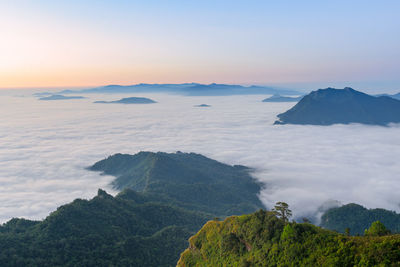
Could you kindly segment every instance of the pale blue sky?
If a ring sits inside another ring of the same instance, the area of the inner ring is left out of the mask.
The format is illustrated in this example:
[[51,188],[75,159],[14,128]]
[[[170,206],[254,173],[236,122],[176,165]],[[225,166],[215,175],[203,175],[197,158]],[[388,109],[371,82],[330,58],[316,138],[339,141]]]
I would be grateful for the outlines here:
[[3,34],[0,46],[0,87],[59,86],[92,86],[112,83],[129,84],[140,82],[216,82],[250,84],[272,84],[281,83],[295,86],[322,85],[352,85],[396,91],[400,89],[400,1],[197,1],[38,1],[0,1],[0,30]]

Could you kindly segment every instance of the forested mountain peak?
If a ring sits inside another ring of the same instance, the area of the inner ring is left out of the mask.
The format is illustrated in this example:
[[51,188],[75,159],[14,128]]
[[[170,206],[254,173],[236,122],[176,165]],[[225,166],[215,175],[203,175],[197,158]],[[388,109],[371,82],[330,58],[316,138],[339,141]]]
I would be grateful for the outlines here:
[[253,212],[263,206],[257,196],[261,188],[260,184],[251,177],[249,168],[242,166],[231,166],[195,153],[184,153],[179,151],[175,153],[153,152],[140,152],[134,155],[122,154],[115,154],[94,164],[89,169],[95,171],[100,171],[108,175],[112,175],[116,177],[112,184],[115,188],[121,190],[128,188],[141,192],[155,194],[166,199],[178,206],[223,216]]

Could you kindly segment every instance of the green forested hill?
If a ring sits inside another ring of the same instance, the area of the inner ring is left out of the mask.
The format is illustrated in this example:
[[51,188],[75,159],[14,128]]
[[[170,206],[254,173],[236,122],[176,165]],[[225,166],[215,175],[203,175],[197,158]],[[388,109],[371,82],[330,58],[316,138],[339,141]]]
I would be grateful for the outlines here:
[[140,194],[130,190],[126,190],[115,198],[100,189],[98,195],[89,201],[78,199],[69,204],[60,207],[52,213],[43,221],[32,221],[21,219],[14,219],[0,227],[0,266],[173,266],[179,258],[179,254],[187,247],[187,239],[209,219],[209,215],[189,211],[159,203],[151,202]]
[[358,234],[362,235],[366,229],[370,226],[372,222],[379,220],[381,222],[390,230],[394,233],[400,233],[400,215],[393,211],[382,209],[367,209],[364,207],[357,204],[352,203],[339,207],[330,209],[324,213],[321,219],[321,226],[328,229],[333,230],[344,233],[346,228],[350,228],[350,234],[354,235]]
[[197,234],[190,238],[190,245],[181,255],[178,266],[182,267],[197,266],[338,266],[342,267],[351,266],[400,266],[400,235],[376,236],[356,237],[343,235],[308,224],[286,223],[282,220],[277,218],[274,213],[261,210],[250,215],[232,216],[223,221],[209,221]]
[[257,196],[261,186],[248,175],[249,169],[242,166],[229,166],[193,153],[158,153],[142,152],[135,155],[127,155],[117,154],[95,164],[90,169],[116,176],[114,186],[122,191],[115,197],[108,195],[104,190],[99,190],[98,195],[89,201],[78,199],[69,204],[60,207],[42,221],[31,221],[23,219],[13,219],[0,227],[0,266],[175,266],[180,254],[188,245],[187,239],[202,227],[206,221],[216,216],[224,216],[255,211],[262,206]]
[[169,203],[193,210],[197,210],[221,216],[237,215],[253,212],[263,207],[257,196],[261,187],[249,174],[250,169],[243,166],[231,166],[208,158],[199,154],[191,153],[165,153],[141,152],[134,155],[116,154],[94,164],[89,169],[95,171],[101,171],[106,174],[117,176],[113,184],[116,189],[130,188],[136,191],[152,194],[164,199]]

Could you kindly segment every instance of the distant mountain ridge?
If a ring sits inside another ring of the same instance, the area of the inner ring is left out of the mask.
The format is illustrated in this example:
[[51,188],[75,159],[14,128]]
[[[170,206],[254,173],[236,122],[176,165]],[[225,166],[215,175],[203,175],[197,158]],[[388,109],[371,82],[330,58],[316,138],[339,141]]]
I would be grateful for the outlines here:
[[80,96],[67,96],[61,95],[55,94],[57,95],[52,95],[40,97],[39,100],[48,100],[46,101],[55,100],[62,100],[79,99],[83,99],[86,97]]
[[385,96],[390,97],[395,99],[400,100],[400,93],[396,93],[398,94],[384,94],[374,95],[378,97],[381,96]]
[[360,92],[348,87],[341,89],[333,89],[335,88],[320,89],[305,96],[293,107],[287,111],[278,115],[279,120],[274,124],[300,124],[323,125],[358,123],[376,125],[386,125],[390,123],[395,123],[400,122],[400,101],[386,96],[376,97]]
[[134,155],[122,154],[116,154],[94,164],[89,169],[95,171],[100,171],[108,175],[116,176],[113,185],[116,189],[121,190],[128,188],[136,191],[155,195],[177,206],[193,210],[201,211],[219,216],[225,216],[253,212],[263,206],[258,197],[262,186],[248,174],[252,170],[243,166],[232,166],[218,162],[196,153],[188,153],[140,152]]
[[151,99],[143,97],[131,97],[127,98],[123,98],[119,100],[113,101],[96,101],[93,103],[113,104],[111,103],[122,104],[148,104],[157,103],[157,102]]
[[66,90],[59,92],[60,94],[81,93],[173,93],[191,96],[214,96],[235,95],[258,94],[276,94],[278,93],[288,95],[299,95],[300,93],[294,90],[277,88],[265,86],[246,86],[230,84],[219,84],[215,83],[209,84],[189,83],[175,84],[151,84],[139,83],[141,84],[129,85],[112,85],[80,90]]
[[303,96],[296,97],[292,97],[282,96],[278,94],[276,94],[272,96],[261,101],[264,102],[296,102],[300,101],[303,97]]

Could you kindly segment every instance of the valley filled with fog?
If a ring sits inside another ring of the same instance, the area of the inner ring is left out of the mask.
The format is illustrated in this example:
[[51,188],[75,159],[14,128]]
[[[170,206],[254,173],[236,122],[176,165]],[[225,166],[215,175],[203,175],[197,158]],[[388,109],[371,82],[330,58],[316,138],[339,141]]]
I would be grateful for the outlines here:
[[[15,217],[42,219],[59,206],[78,198],[92,198],[100,187],[113,194],[118,193],[109,186],[114,177],[101,175],[84,169],[97,161],[116,153],[136,153],[140,151],[195,152],[225,163],[245,165],[254,168],[254,177],[264,183],[265,187],[260,194],[261,199],[268,209],[277,201],[288,202],[296,217],[312,217],[321,212],[321,206],[335,205],[337,200],[343,203],[355,202],[370,208],[383,208],[400,211],[399,189],[400,125],[392,125],[388,127],[358,125],[309,126],[293,125],[273,125],[277,115],[292,107],[296,103],[264,103],[260,101],[267,95],[204,97],[193,97],[159,94],[99,95],[87,94],[85,99],[50,101],[41,101],[27,93],[3,92],[0,96],[1,113],[0,122],[0,215],[0,223]],[[93,101],[110,101],[132,96],[147,97],[159,102],[155,104],[139,105],[109,104],[94,104]],[[194,107],[201,104],[208,104],[212,107]]]

